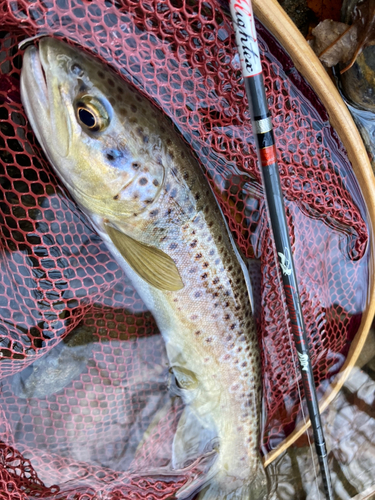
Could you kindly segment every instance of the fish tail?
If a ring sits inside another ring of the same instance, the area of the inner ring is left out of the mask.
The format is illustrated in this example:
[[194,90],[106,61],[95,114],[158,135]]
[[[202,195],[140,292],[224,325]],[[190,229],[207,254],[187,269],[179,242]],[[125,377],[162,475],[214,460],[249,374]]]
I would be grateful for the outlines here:
[[[251,471],[245,479],[235,478],[226,472],[220,470],[201,486],[198,494],[196,500],[267,500],[269,497],[269,491],[266,473],[262,465],[259,464],[256,470]],[[178,498],[185,498],[185,495],[176,494]],[[192,483],[189,489],[191,493],[193,484]]]

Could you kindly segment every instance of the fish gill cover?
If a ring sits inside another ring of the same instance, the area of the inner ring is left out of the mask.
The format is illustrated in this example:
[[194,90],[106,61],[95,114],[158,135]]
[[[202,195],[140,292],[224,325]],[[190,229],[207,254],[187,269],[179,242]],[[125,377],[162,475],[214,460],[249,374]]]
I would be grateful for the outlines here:
[[[268,224],[233,32],[227,12],[214,0],[113,1],[60,0],[48,1],[2,0],[0,14],[0,176],[1,210],[0,339],[2,391],[0,397],[0,489],[4,498],[94,498],[99,492],[107,498],[167,498],[201,470],[194,464],[180,476],[154,474],[169,464],[171,445],[182,407],[180,398],[169,399],[163,346],[154,321],[126,277],[58,181],[43,154],[26,119],[19,95],[19,78],[23,52],[16,45],[25,38],[44,33],[63,38],[98,56],[159,106],[169,116],[197,156],[228,221],[232,233],[253,270],[260,261],[261,283],[254,300],[262,305],[258,316],[265,409],[262,448],[264,455],[279,445],[293,430],[301,414],[294,351],[290,343]],[[368,267],[368,232],[365,206],[341,142],[330,125],[324,108],[273,37],[257,24],[268,100],[273,115],[281,176],[305,320],[316,381],[321,395],[343,364],[359,326],[366,302]],[[85,370],[62,391],[43,398],[23,399],[13,392],[10,376],[26,368],[57,345],[79,324],[92,333],[92,356]],[[149,398],[158,393],[158,401],[151,411]],[[118,389],[126,379],[127,393]]]

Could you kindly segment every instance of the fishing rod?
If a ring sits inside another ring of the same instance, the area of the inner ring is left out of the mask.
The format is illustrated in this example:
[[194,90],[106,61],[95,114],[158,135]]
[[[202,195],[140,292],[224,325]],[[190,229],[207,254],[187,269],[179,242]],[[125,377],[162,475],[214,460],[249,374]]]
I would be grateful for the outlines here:
[[229,0],[231,14],[237,42],[248,101],[254,135],[256,140],[258,159],[262,176],[263,185],[269,213],[270,222],[281,269],[282,279],[293,337],[297,351],[303,386],[313,433],[325,493],[327,500],[334,500],[333,492],[328,462],[328,458],[317,398],[312,367],[298,289],[292,253],[278,168],[276,148],[273,131],[271,114],[268,108],[265,92],[262,70],[252,7],[251,0]]

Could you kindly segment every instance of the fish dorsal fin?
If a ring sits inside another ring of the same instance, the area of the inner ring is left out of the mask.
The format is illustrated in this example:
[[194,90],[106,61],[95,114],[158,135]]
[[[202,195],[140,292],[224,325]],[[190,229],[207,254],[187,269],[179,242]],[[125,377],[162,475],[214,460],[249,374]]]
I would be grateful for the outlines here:
[[162,251],[152,246],[147,245],[134,239],[110,225],[104,222],[105,228],[113,243],[126,261],[139,276],[149,284],[160,290],[177,291],[183,288],[183,283],[178,270],[172,258]]

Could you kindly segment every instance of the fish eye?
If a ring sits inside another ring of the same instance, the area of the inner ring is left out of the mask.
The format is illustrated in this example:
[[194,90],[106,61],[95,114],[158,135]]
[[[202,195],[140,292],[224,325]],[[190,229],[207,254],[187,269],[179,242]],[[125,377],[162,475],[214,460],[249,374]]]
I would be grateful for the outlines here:
[[85,95],[80,97],[76,100],[75,105],[76,115],[78,123],[86,130],[92,132],[96,132],[101,131],[108,127],[110,120],[109,114],[106,108],[100,100],[93,96]]

